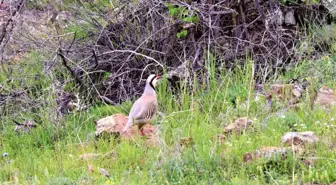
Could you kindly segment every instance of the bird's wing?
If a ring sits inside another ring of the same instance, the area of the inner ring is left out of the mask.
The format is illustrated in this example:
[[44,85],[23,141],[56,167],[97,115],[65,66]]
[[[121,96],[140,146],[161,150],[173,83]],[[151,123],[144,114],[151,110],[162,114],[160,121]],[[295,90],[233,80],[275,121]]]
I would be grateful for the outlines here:
[[138,111],[133,118],[134,119],[136,120],[151,119],[154,115],[156,113],[158,104],[157,101],[156,97],[142,97],[144,98],[140,99],[139,100],[137,103],[141,104],[141,108]]
[[132,119],[137,115],[141,108],[141,103],[142,105],[141,101],[138,101],[141,99],[139,99],[135,101],[131,109],[128,117],[130,118],[128,119]]
[[128,120],[125,127],[124,127],[123,131],[126,131],[133,123],[133,119],[134,121],[135,117],[141,109],[141,101],[139,101],[139,99],[135,101],[132,107],[128,116]]

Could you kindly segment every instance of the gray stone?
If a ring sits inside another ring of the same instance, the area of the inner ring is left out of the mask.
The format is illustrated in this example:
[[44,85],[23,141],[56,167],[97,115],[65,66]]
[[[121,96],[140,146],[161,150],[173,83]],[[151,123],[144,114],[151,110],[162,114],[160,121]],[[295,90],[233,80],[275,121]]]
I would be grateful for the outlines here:
[[173,70],[168,72],[167,74],[167,78],[170,79],[178,78],[176,79],[180,80],[184,79],[188,77],[188,72],[186,66],[186,62],[182,64]]
[[283,12],[279,9],[278,9],[273,12],[272,12],[267,15],[266,14],[265,26],[267,30],[271,27],[270,26],[272,27],[272,25],[278,27],[280,26],[281,27],[284,22],[284,17]]
[[322,0],[322,4],[327,8],[334,17],[336,17],[336,0]]
[[282,25],[284,21],[283,12],[279,9],[275,11],[273,17],[276,24],[280,26]]
[[289,146],[294,145],[312,144],[315,144],[319,140],[315,133],[310,131],[305,131],[307,132],[289,132],[285,133],[285,135],[281,138],[282,142]]
[[294,14],[294,10],[289,10],[291,11],[286,12],[285,19],[285,24],[288,25],[295,25],[296,23],[295,17]]

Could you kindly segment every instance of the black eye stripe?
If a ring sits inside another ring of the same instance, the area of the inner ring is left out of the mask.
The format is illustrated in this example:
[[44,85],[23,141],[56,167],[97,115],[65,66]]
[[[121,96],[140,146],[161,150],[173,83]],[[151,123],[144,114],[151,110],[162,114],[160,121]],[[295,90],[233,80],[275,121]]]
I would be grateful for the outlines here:
[[155,88],[152,82],[153,82],[153,81],[156,77],[155,75],[150,81],[149,83],[151,87],[155,90]]

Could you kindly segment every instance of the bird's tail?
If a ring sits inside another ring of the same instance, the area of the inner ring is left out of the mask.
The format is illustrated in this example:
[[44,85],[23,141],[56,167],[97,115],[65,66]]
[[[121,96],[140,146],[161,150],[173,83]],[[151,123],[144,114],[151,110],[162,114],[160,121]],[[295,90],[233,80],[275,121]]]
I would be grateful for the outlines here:
[[132,124],[132,119],[128,119],[128,120],[123,130],[123,132],[126,132]]

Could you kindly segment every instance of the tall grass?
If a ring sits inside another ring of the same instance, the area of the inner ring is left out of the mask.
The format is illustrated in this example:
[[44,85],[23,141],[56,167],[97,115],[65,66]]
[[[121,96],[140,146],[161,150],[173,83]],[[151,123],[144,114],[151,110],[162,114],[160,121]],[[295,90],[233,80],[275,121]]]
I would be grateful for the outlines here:
[[[327,111],[318,108],[313,110],[306,106],[308,98],[303,98],[303,104],[296,110],[290,110],[282,115],[274,114],[265,108],[265,99],[255,100],[253,94],[253,74],[254,65],[252,61],[248,60],[247,65],[239,67],[232,71],[223,70],[217,73],[212,60],[207,65],[209,77],[202,82],[193,80],[193,89],[186,85],[187,81],[183,81],[177,92],[173,91],[164,77],[158,88],[159,110],[164,113],[164,117],[158,117],[152,121],[159,129],[161,141],[157,147],[152,148],[146,147],[144,139],[139,139],[137,143],[115,139],[109,140],[99,139],[95,141],[94,134],[94,120],[116,113],[128,114],[133,102],[127,102],[117,107],[100,104],[95,105],[85,111],[70,114],[54,123],[55,114],[50,107],[54,102],[54,96],[50,88],[51,75],[39,80],[28,77],[22,82],[15,80],[20,78],[13,78],[12,87],[26,90],[30,96],[36,96],[49,102],[33,112],[22,112],[14,116],[10,114],[6,117],[1,117],[0,153],[9,155],[0,157],[0,181],[5,184],[189,184],[298,184],[302,182],[330,183],[336,180],[335,149],[329,148],[335,143],[336,119],[336,108]],[[306,131],[313,131],[320,137],[320,142],[314,146],[308,148],[303,158],[317,158],[314,166],[308,167],[303,164],[302,160],[295,156],[289,156],[286,160],[278,159],[267,161],[261,160],[250,163],[243,163],[244,154],[264,146],[280,146],[280,137],[287,131]],[[254,122],[254,129],[248,130],[242,135],[234,134],[227,136],[222,143],[216,138],[217,134],[222,134],[225,126],[237,118],[247,116]],[[41,124],[28,134],[19,134],[13,131],[12,119],[26,120],[36,116],[40,118]],[[287,76],[302,74],[307,65],[317,65],[322,68],[335,61],[329,58],[323,63],[305,63],[289,72]],[[112,150],[114,154],[81,160],[80,155],[90,153],[104,154]],[[193,144],[189,146],[180,146],[180,138],[192,138]],[[111,177],[104,177],[99,173],[99,168],[104,168],[110,173]],[[40,69],[36,71],[20,71],[21,74],[36,74]],[[328,84],[335,86],[335,78],[328,78]],[[1,84],[9,78],[1,73]],[[325,70],[321,70],[321,74],[328,75]],[[9,84],[5,84],[6,89],[12,88]],[[89,164],[93,166],[93,171],[88,169]],[[25,67],[21,69],[27,70],[31,68]],[[15,110],[11,109],[8,113]]]

